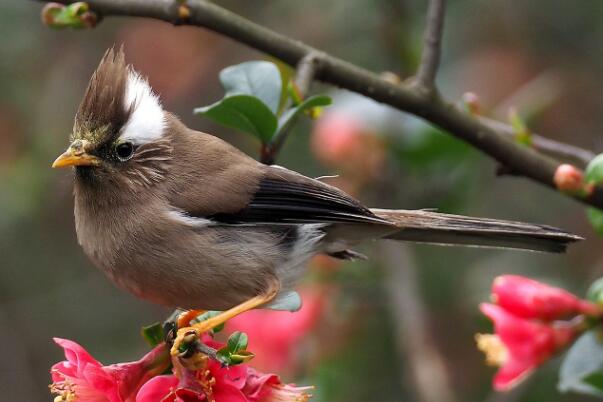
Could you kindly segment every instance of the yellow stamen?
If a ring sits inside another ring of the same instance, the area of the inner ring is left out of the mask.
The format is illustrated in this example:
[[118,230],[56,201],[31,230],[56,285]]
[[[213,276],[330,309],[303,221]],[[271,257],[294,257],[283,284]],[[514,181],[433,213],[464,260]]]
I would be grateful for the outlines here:
[[75,391],[76,385],[68,381],[61,381],[63,382],[54,383],[49,386],[51,394],[57,394],[53,401],[56,402],[73,402],[77,400],[77,396]]
[[475,337],[478,349],[486,355],[486,364],[493,366],[501,366],[508,360],[508,349],[497,335],[491,334],[476,334]]

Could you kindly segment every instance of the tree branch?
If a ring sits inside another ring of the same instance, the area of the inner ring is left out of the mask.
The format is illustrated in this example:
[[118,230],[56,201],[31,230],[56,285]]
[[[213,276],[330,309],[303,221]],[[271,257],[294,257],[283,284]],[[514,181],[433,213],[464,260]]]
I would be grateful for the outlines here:
[[424,45],[421,60],[415,82],[421,87],[432,91],[435,87],[435,83],[436,75],[440,60],[441,50],[441,42],[443,31],[443,25],[446,0],[430,0],[427,13],[426,26],[424,37]]
[[[553,178],[559,162],[549,157],[539,154],[534,150],[509,140],[505,134],[494,129],[437,96],[419,90],[411,85],[395,85],[364,69],[315,49],[299,41],[289,38],[250,21],[206,0],[188,0],[186,4],[190,12],[186,19],[182,20],[178,2],[173,0],[87,0],[90,7],[101,16],[135,16],[153,18],[173,23],[193,25],[207,28],[275,57],[291,65],[297,65],[307,54],[314,53],[320,60],[320,69],[314,78],[361,94],[422,118],[482,151],[516,174],[530,178],[550,188],[555,188]],[[573,197],[577,200],[603,209],[603,186],[597,185],[588,198]],[[70,0],[59,0],[66,5]]]
[[[597,155],[594,152],[550,139],[534,133],[530,135],[532,142],[532,147],[537,150],[543,153],[565,162],[571,163],[582,169],[586,167],[591,160]],[[516,134],[514,130],[510,125],[487,117],[479,116],[478,119],[484,124],[501,133],[506,134],[510,139],[514,138]]]

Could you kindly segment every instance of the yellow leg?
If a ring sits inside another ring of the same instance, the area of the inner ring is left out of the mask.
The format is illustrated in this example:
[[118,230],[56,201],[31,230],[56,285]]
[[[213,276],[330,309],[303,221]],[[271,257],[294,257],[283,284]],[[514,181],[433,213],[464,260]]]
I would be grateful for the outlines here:
[[178,316],[177,322],[177,326],[178,328],[187,327],[190,325],[190,321],[194,319],[198,316],[206,312],[206,310],[189,310],[182,313]]
[[236,306],[202,322],[187,327],[179,328],[171,350],[172,356],[177,356],[180,352],[179,348],[185,337],[190,338],[191,335],[195,335],[198,337],[203,333],[208,331],[222,324],[240,314],[265,304],[273,300],[280,288],[278,280],[274,279],[270,284],[268,289],[264,294],[256,296]]

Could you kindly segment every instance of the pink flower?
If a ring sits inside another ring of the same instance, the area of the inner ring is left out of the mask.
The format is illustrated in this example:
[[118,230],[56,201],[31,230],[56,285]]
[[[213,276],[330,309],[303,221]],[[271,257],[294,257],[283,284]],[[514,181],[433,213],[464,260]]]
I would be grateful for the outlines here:
[[548,321],[580,314],[595,315],[600,313],[598,306],[593,303],[578,298],[565,290],[547,285],[521,276],[509,275],[496,277],[493,283],[492,290],[492,296],[493,302],[514,315],[525,318],[538,319]]
[[181,367],[176,371],[179,375],[165,375],[155,377],[142,386],[136,397],[136,402],[194,402],[198,401],[237,402],[247,402],[248,400],[241,390],[245,383],[246,373],[243,366],[222,367],[217,361],[210,360],[206,369],[197,371],[189,371]]
[[499,391],[508,390],[525,378],[536,368],[551,357],[554,353],[567,346],[572,342],[577,334],[577,329],[568,322],[559,322],[547,324],[531,321],[514,315],[500,306],[484,303],[480,305],[480,310],[494,322],[495,334],[479,334],[475,336],[479,349],[486,353],[486,363],[500,367],[494,379],[494,388]]
[[96,360],[80,345],[70,340],[55,338],[55,342],[64,349],[66,360],[55,364],[51,369],[52,383],[51,392],[58,395],[55,401],[108,402],[125,402],[134,401],[134,396],[143,383],[153,376],[162,372],[169,366],[169,355],[163,343],[156,347],[141,359],[135,362],[121,363],[104,366]]
[[307,289],[300,292],[303,300],[303,306],[298,312],[292,313],[284,311],[258,310],[253,310],[240,315],[230,320],[226,326],[228,332],[240,331],[246,333],[249,337],[249,350],[253,351],[255,355],[253,365],[265,370],[280,372],[293,364],[293,355],[299,342],[315,327],[323,308],[323,292]]
[[311,396],[307,393],[312,387],[299,387],[283,384],[275,374],[263,374],[245,365],[224,367],[216,361],[210,359],[206,368],[198,371],[189,371],[181,367],[176,368],[177,375],[165,375],[155,377],[142,386],[136,397],[136,402],[196,402],[200,401],[217,402],[285,402],[289,401],[302,402],[309,400]]
[[369,129],[365,125],[359,116],[340,110],[331,110],[318,120],[312,135],[311,144],[312,149],[317,158],[325,164],[337,167],[355,176],[359,176],[358,180],[374,176],[379,172],[383,164],[385,156],[382,140]]
[[332,111],[327,113],[318,120],[312,138],[312,148],[319,159],[325,163],[332,165],[337,165],[342,163],[352,155],[359,154],[362,150],[362,133],[364,129],[362,123],[355,117],[342,112],[334,112]]

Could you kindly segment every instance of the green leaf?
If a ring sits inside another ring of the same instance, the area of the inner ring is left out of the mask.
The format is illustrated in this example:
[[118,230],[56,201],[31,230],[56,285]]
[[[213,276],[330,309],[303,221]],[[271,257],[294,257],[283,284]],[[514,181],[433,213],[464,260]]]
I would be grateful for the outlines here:
[[558,389],[562,392],[567,392],[571,391],[579,393],[592,395],[603,397],[603,390],[600,380],[603,375],[603,345],[598,338],[598,334],[596,330],[591,330],[580,337],[570,349],[560,368],[559,376]]
[[195,113],[204,115],[226,126],[254,135],[264,144],[268,142],[274,134],[277,128],[277,119],[274,113],[259,99],[250,95],[230,95],[215,103],[209,106],[196,108]]
[[237,331],[230,336],[227,342],[227,347],[233,354],[242,351],[246,350],[248,343],[248,337],[246,333]]
[[284,130],[288,130],[295,121],[299,114],[312,108],[317,107],[330,105],[332,103],[332,99],[328,96],[324,95],[316,95],[308,98],[301,103],[297,106],[287,110],[283,114],[279,119],[277,133],[279,133]]
[[278,68],[275,64],[265,61],[251,61],[225,68],[220,74],[220,80],[226,92],[226,98],[231,95],[242,94],[254,96],[262,101],[269,109],[273,114],[277,113],[282,93],[282,85],[281,76]]
[[219,359],[219,360],[225,364],[230,364],[230,356],[231,354],[227,346],[226,346],[216,351],[216,355]]
[[599,154],[594,158],[590,161],[585,170],[585,181],[588,183],[596,184],[603,181],[603,154]]
[[[597,184],[603,182],[603,154],[598,155],[590,161],[585,170],[585,174],[584,181],[588,184]],[[596,208],[587,208],[587,217],[590,223],[597,233],[598,235],[603,236],[603,211]]]
[[217,351],[217,356],[224,364],[233,365],[244,363],[250,360],[254,357],[254,354],[246,350],[248,343],[248,337],[245,333],[236,331],[229,338],[226,345],[224,347]]
[[589,207],[586,212],[587,217],[591,225],[595,231],[598,235],[603,236],[603,212],[597,208]]
[[148,326],[142,327],[141,334],[147,343],[152,347],[153,347],[163,342],[165,338],[165,336],[162,324],[158,323],[155,323]]
[[48,25],[54,28],[81,28],[90,27],[91,22],[88,18],[96,18],[89,10],[89,5],[84,2],[77,2],[66,6],[56,5],[54,3],[50,3],[43,9],[43,20],[47,22]]
[[587,292],[587,299],[595,303],[599,304],[603,304],[603,278],[598,279],[592,283]]
[[245,363],[253,359],[256,356],[251,352],[246,350],[242,350],[230,356],[230,362],[235,365],[238,364]]
[[509,113],[509,119],[512,127],[515,134],[515,139],[517,143],[527,146],[531,146],[532,142],[531,133],[527,125],[523,119],[515,109],[511,109]]
[[598,390],[602,392],[603,392],[603,370],[600,370],[589,375],[583,379],[584,382],[592,386]]

